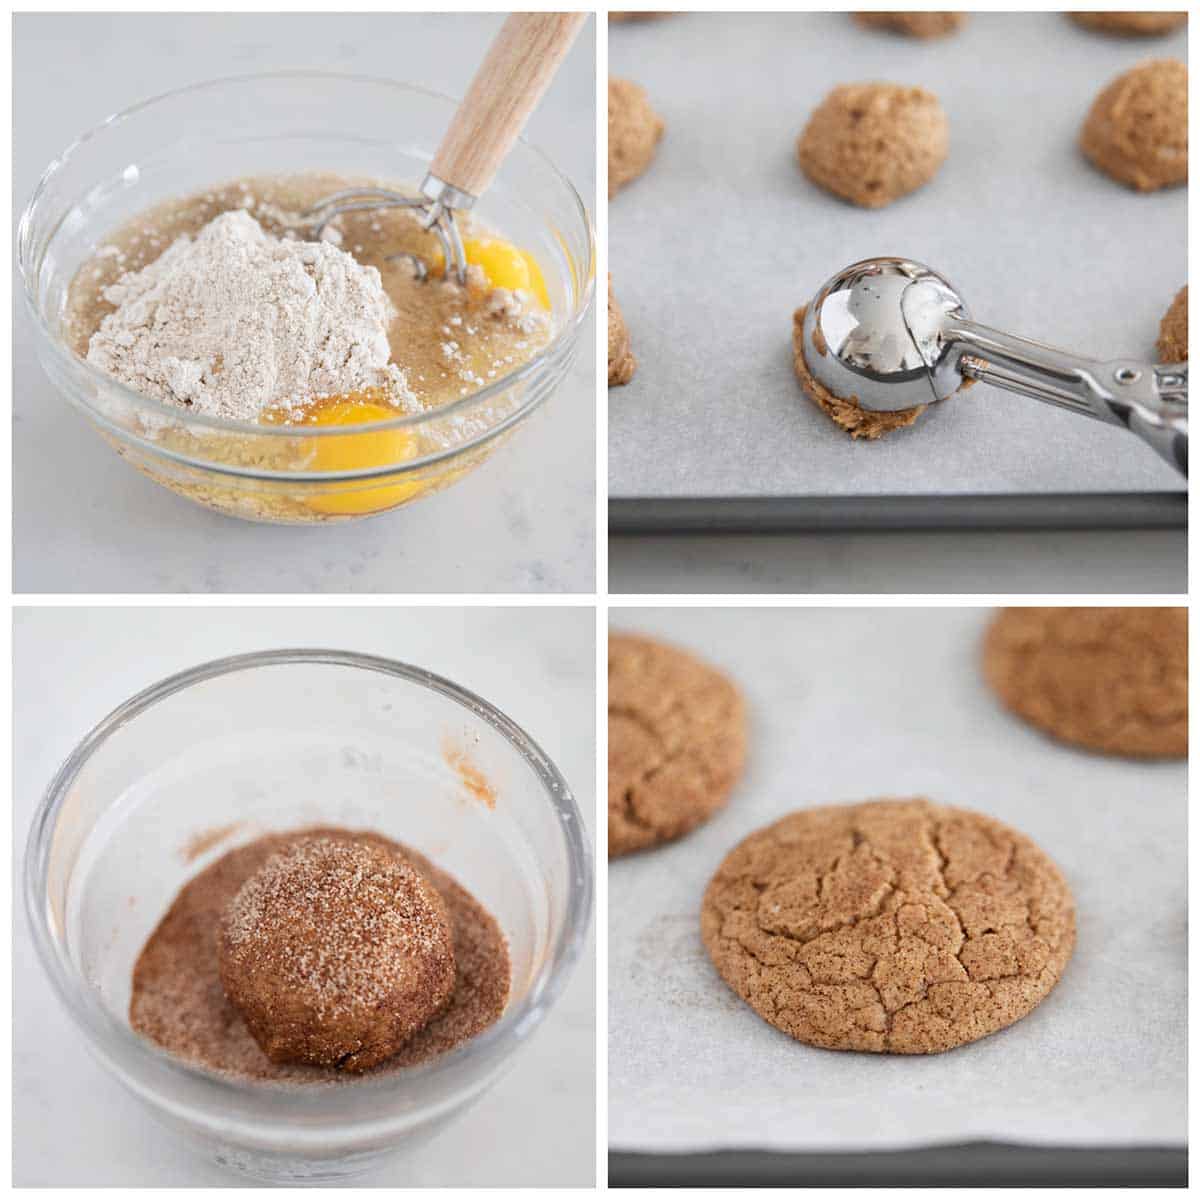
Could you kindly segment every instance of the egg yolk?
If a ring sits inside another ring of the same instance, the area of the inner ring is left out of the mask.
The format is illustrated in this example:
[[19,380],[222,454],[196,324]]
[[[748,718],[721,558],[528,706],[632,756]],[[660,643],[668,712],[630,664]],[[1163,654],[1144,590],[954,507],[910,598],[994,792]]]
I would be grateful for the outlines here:
[[[321,472],[341,472],[397,465],[417,457],[419,448],[416,437],[406,429],[391,429],[316,438],[311,470]],[[367,486],[360,489],[319,493],[307,497],[306,504],[315,511],[333,515],[367,514],[391,508],[418,494],[427,485],[425,480],[406,480],[399,482]],[[365,392],[319,400],[306,412],[298,423],[305,426],[328,427],[352,426],[393,419],[399,414],[381,398]]]
[[[519,290],[530,293],[544,310],[549,310],[550,305],[548,293],[540,266],[533,255],[502,239],[487,237],[464,238],[463,247],[467,264],[478,266],[483,272],[491,286],[512,291]],[[442,270],[442,260],[439,253],[434,264],[436,271]]]

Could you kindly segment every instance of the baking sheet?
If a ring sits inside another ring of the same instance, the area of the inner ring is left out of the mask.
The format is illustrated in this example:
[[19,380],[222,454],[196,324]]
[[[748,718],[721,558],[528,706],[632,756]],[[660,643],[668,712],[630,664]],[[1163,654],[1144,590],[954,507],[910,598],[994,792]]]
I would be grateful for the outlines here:
[[[1078,129],[1094,96],[1108,80],[1146,57],[1187,56],[1186,32],[1159,39],[1119,39],[1089,33],[1055,13],[976,13],[957,36],[925,42],[859,29],[846,14],[688,14],[610,28],[610,70],[644,84],[668,127],[654,164],[609,205],[610,264],[616,293],[628,322],[640,370],[630,385],[609,391],[609,468],[611,497],[822,497],[1181,491],[1184,482],[1143,444],[1123,431],[982,385],[925,413],[916,426],[871,444],[854,443],[803,396],[793,372],[791,316],[835,270],[880,253],[914,257],[945,273],[983,322],[1097,357],[1153,356],[1159,320],[1186,277],[1186,188],[1141,196],[1098,173],[1076,150]],[[951,122],[951,154],[932,184],[880,211],[861,210],[820,191],[796,167],[793,145],[811,110],[838,83],[871,79],[920,84],[938,92]]]
[[[1139,763],[1096,756],[1053,743],[1002,710],[981,681],[978,646],[990,612],[979,609],[623,609],[613,614],[613,627],[648,632],[693,648],[730,673],[746,692],[751,724],[748,770],[726,809],[690,836],[666,848],[613,861],[609,868],[609,1140],[613,1151],[659,1153],[736,1149],[795,1151],[891,1150],[981,1140],[1048,1146],[1180,1146],[1186,1142],[1186,765],[1177,762]],[[887,796],[919,795],[988,813],[1029,835],[1057,861],[1073,889],[1078,911],[1078,945],[1059,985],[1037,1009],[1007,1030],[940,1056],[916,1057],[829,1052],[801,1045],[762,1021],[718,976],[701,945],[698,915],[703,889],[726,853],[748,833],[797,808]]]

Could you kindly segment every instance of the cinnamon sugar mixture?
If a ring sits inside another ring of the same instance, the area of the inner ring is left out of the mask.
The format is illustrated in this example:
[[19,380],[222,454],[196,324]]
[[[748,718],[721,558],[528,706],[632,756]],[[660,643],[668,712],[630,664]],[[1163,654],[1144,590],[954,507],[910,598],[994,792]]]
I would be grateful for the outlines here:
[[[473,393],[528,361],[551,339],[553,318],[528,294],[492,287],[478,267],[469,267],[466,287],[440,280],[440,245],[409,209],[389,209],[339,216],[322,236],[361,266],[378,271],[387,305],[385,364],[404,384],[393,389],[397,410],[433,409]],[[107,371],[125,349],[121,340],[144,335],[144,328],[113,321],[100,337],[102,325],[126,298],[146,295],[148,280],[132,278],[166,254],[183,260],[200,244],[199,236],[217,218],[233,211],[251,217],[268,237],[295,242],[294,217],[320,199],[346,187],[379,182],[318,173],[240,180],[153,207],[116,231],[80,269],[70,287],[63,320],[67,341],[82,358],[91,355]],[[155,387],[138,389],[189,408],[198,389],[195,363],[170,361]],[[430,265],[431,280],[419,282],[409,259],[392,256],[413,253]],[[220,353],[203,355],[210,386],[223,369]],[[488,233],[460,217],[464,237]],[[295,407],[296,396],[282,395],[274,399],[280,406]],[[306,316],[298,312],[291,324],[303,330]],[[220,411],[215,414],[253,420],[256,416]],[[149,296],[151,308],[162,294],[161,288]],[[314,380],[329,376],[329,371],[313,372]],[[254,347],[238,347],[243,359]],[[315,278],[312,263],[302,265]]]
[[[271,868],[333,842],[357,844],[401,854],[440,897],[452,930],[456,974],[448,1001],[389,1058],[363,1074],[384,1073],[429,1060],[476,1035],[499,1019],[507,1003],[511,974],[506,940],[495,920],[464,888],[422,856],[376,833],[319,828],[266,836],[230,851],[185,885],[146,944],[135,966],[130,1011],[131,1027],[177,1057],[212,1070],[246,1078],[299,1083],[323,1083],[348,1078],[333,1067],[273,1063],[261,1049],[221,986],[219,939],[223,922],[232,943],[252,942],[264,919],[306,899],[293,893],[301,876],[291,871],[288,897],[278,890],[284,874]],[[373,930],[331,919],[308,949],[308,960],[279,964],[282,972],[325,989],[331,1005],[348,991],[369,1008],[372,979],[380,977],[363,958],[383,943],[421,951],[411,940],[436,939],[438,931],[423,919],[412,922],[372,901],[354,908]],[[383,949],[383,976],[394,983],[408,956]],[[364,881],[345,878],[346,896]]]

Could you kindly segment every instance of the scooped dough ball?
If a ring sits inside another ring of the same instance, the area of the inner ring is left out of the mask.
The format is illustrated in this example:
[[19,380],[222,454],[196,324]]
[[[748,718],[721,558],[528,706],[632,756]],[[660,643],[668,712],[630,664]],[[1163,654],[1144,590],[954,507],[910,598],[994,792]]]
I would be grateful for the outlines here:
[[1186,284],[1177,294],[1161,321],[1157,349],[1160,363],[1188,362],[1188,289]]
[[618,78],[609,78],[608,123],[609,147],[608,153],[609,199],[642,174],[653,158],[666,125],[651,106],[645,90],[636,83]]
[[1073,12],[1066,14],[1079,25],[1092,30],[1117,36],[1130,36],[1141,37],[1166,35],[1187,23],[1187,12],[1152,12]]
[[224,992],[267,1057],[278,1063],[304,1063],[360,1072],[390,1057],[446,1004],[455,985],[456,969],[450,920],[440,895],[406,859],[382,846],[353,838],[321,835],[300,839],[273,856],[243,884],[223,916],[219,936],[219,969]]
[[608,387],[623,385],[631,380],[636,370],[637,362],[631,350],[629,334],[623,315],[614,296],[610,275],[608,283]]
[[1187,132],[1187,67],[1176,59],[1145,61],[1118,77],[1101,92],[1093,104],[1081,132],[1080,143],[1084,154],[1094,165],[1114,179],[1140,191],[1150,191],[1186,182],[1188,173]]
[[914,12],[861,12],[853,14],[857,23],[864,27],[879,29],[923,39],[945,36],[955,32],[965,23],[966,14],[961,12]]
[[850,202],[869,208],[880,208],[924,185],[935,175],[948,153],[948,121],[937,97],[922,88],[883,83],[868,83],[837,86],[813,113],[797,143],[797,155],[801,168],[812,181]]
[[803,390],[812,402],[853,439],[875,441],[895,430],[913,425],[924,411],[926,406],[892,412],[878,412],[862,408],[856,396],[837,396],[820,383],[811,372],[804,354],[803,337],[803,324],[807,306],[802,306],[793,313],[793,360],[795,372]]

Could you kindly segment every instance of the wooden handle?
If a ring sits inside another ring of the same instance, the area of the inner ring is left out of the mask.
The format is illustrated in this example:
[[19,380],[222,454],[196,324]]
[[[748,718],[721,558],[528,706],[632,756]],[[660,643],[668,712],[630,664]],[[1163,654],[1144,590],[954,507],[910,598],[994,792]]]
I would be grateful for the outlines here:
[[548,86],[586,18],[588,13],[513,13],[506,20],[473,79],[469,91],[458,108],[431,164],[431,175],[477,198],[487,188]]

